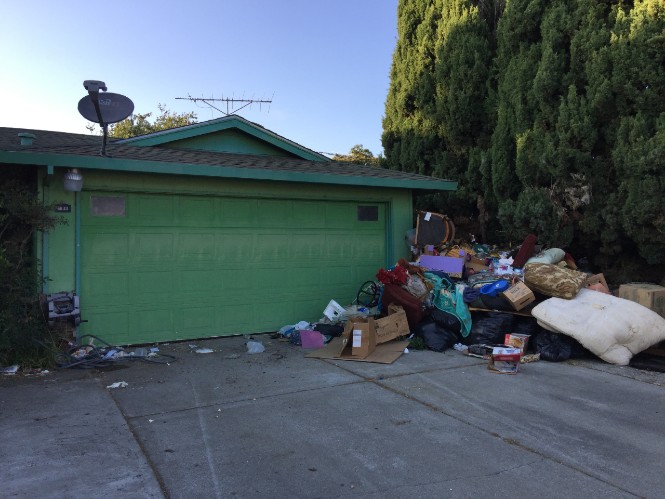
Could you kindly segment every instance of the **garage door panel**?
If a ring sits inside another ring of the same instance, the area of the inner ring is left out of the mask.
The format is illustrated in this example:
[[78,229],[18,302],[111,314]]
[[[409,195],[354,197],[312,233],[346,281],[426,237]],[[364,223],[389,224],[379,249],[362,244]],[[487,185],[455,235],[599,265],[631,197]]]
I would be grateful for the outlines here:
[[217,226],[231,228],[251,228],[256,225],[257,215],[257,200],[253,199],[240,199],[231,198],[220,200],[220,210],[218,211]]
[[252,277],[253,272],[245,269],[233,268],[220,268],[215,273],[215,282],[213,288],[213,296],[217,299],[225,297],[233,298],[241,294],[245,294],[248,289],[254,288],[256,284],[255,277]]
[[256,244],[254,234],[248,233],[235,233],[230,230],[226,229],[215,232],[215,255],[216,261],[226,265],[244,265],[253,259],[253,251]]
[[292,226],[293,222],[293,202],[288,200],[259,200],[258,205],[258,214],[257,225],[262,227],[281,228]]
[[297,233],[292,235],[290,245],[293,258],[300,261],[311,262],[311,261],[316,262],[321,260],[325,254],[325,241],[320,238],[318,233],[314,232],[309,232],[307,233]]
[[184,333],[186,337],[209,336],[214,334],[215,328],[215,309],[211,306],[206,307],[196,306],[186,306],[184,305],[174,311],[176,318],[176,325],[178,333]]
[[326,226],[325,220],[326,214],[325,205],[320,202],[298,202],[295,206],[292,215],[292,219],[296,227],[305,228],[320,228]]
[[214,198],[200,197],[179,197],[178,200],[176,214],[176,224],[188,227],[210,227],[215,225],[217,217]]
[[174,311],[172,306],[166,307],[162,307],[156,308],[143,308],[135,309],[132,314],[132,321],[136,329],[143,337],[152,339],[166,336],[170,336],[174,330],[174,324],[173,315]]
[[374,262],[383,257],[385,253],[385,239],[379,234],[366,234],[353,242],[355,247],[355,254],[364,261],[370,261]]
[[130,314],[126,308],[118,310],[113,310],[106,307],[100,310],[87,308],[85,302],[82,297],[81,306],[86,308],[82,309],[86,311],[84,319],[89,322],[83,325],[89,324],[94,325],[83,333],[87,334],[92,334],[104,340],[118,345],[136,342],[136,330],[130,327]]
[[173,226],[175,221],[174,216],[175,211],[174,207],[175,199],[170,196],[142,195],[135,196],[134,208],[130,213],[131,221],[133,225],[152,226]]
[[130,238],[129,234],[125,232],[105,232],[86,235],[82,238],[82,257],[93,264],[102,265],[113,265],[117,263],[124,264],[129,256]]
[[159,300],[166,300],[169,302],[174,301],[174,293],[175,289],[174,282],[174,274],[170,271],[138,271],[132,274],[132,289],[135,290],[134,296],[134,300],[141,303],[150,303]]
[[362,246],[359,236],[347,234],[348,233],[334,233],[330,234],[325,234],[324,238],[325,244],[325,259],[331,261],[338,261],[339,259],[343,259],[351,263],[355,256],[357,246]]
[[173,244],[174,242],[174,237],[172,233],[142,233],[137,231],[134,235],[134,242],[133,246],[132,259],[138,264],[145,262],[153,263],[168,264],[172,263],[174,252]]
[[261,305],[253,301],[238,304],[224,303],[219,305],[216,309],[216,331],[215,335],[223,335],[236,334],[240,332],[249,332],[253,331],[253,318],[263,313]]
[[219,286],[219,271],[208,269],[180,269],[175,271],[176,281],[174,292],[179,294],[185,301],[190,302],[193,300],[208,300],[216,291]]
[[82,279],[83,288],[88,290],[89,295],[94,297],[97,302],[107,305],[124,305],[128,303],[128,298],[130,294],[130,277],[128,273],[124,271],[116,272],[95,272],[91,271],[86,273]]
[[90,322],[82,324],[82,332],[93,332],[109,342],[122,344],[271,331],[301,320],[318,320],[330,299],[346,304],[353,300],[361,283],[373,278],[379,268],[385,266],[385,207],[378,205],[378,221],[362,222],[358,220],[358,203],[311,200],[271,200],[178,195],[115,194],[109,196],[126,196],[127,217],[115,217],[125,225],[109,228],[106,217],[86,217],[82,222],[82,313]]
[[[297,271],[289,271],[288,280],[288,288],[304,296],[317,295],[321,292],[321,288],[323,284],[321,280],[322,272],[321,264],[314,266],[310,265],[301,265]],[[286,277],[282,280],[286,281]]]
[[292,244],[292,237],[290,234],[276,233],[264,233],[257,237],[257,241],[253,249],[253,261],[257,263],[261,263],[284,262],[289,261],[290,255],[289,255]]
[[357,215],[356,210],[356,204],[342,203],[337,204],[333,203],[324,204],[326,214],[325,219],[326,227],[330,228],[349,229],[354,227]]
[[199,262],[213,262],[215,255],[215,234],[211,232],[184,232],[176,235],[176,261],[180,262],[184,260],[187,264]]

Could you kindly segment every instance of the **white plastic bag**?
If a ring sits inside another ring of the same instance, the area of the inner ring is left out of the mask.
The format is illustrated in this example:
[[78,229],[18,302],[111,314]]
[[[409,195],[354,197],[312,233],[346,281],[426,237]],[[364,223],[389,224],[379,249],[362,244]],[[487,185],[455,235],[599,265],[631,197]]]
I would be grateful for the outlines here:
[[246,345],[247,345],[247,353],[250,354],[254,354],[261,353],[265,351],[265,348],[262,343],[254,340],[249,340]]

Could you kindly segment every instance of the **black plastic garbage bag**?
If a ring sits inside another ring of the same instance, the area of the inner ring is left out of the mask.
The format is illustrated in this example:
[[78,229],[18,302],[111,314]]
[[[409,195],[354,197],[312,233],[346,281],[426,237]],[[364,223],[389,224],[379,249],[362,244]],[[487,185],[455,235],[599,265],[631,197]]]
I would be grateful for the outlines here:
[[535,346],[536,353],[540,353],[540,359],[553,362],[559,362],[567,360],[573,357],[574,347],[575,340],[563,334],[555,333],[542,329],[532,340]]
[[512,314],[493,312],[488,313],[474,314],[472,318],[472,325],[470,333],[464,340],[464,343],[468,345],[477,344],[483,344],[492,345],[503,344],[505,340],[505,334],[511,332],[513,318]]
[[434,308],[431,312],[430,317],[437,325],[438,327],[446,330],[456,334],[460,334],[462,325],[459,319],[454,315],[450,313]]
[[553,362],[560,362],[570,359],[572,354],[572,347],[568,337],[562,334],[545,331],[541,331],[532,339],[536,353],[540,353],[540,359]]
[[341,336],[344,330],[344,326],[337,324],[332,324],[318,323],[314,325],[313,329],[319,332],[325,336],[331,336],[336,337]]
[[442,352],[450,348],[459,341],[458,335],[451,331],[441,328],[434,322],[426,322],[418,325],[415,329],[415,334],[421,336],[426,346],[431,350],[439,352]]

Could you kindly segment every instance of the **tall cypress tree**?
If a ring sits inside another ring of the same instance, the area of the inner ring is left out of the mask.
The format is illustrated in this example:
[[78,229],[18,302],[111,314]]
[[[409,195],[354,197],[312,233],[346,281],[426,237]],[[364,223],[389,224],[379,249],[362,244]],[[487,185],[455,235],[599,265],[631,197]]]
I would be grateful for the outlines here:
[[[453,204],[463,210],[488,210],[480,218],[490,221],[496,233],[515,241],[528,232],[535,232],[544,244],[567,246],[589,254],[609,273],[622,265],[633,270],[632,278],[653,278],[653,264],[665,269],[665,217],[661,205],[665,189],[665,2],[661,0],[604,1],[586,0],[402,0],[398,6],[399,37],[393,60],[390,91],[386,103],[383,142],[389,167],[456,179],[461,185]],[[652,265],[645,275],[634,273],[647,263]]]
[[617,134],[612,153],[618,180],[618,199],[622,201],[620,215],[621,224],[625,232],[637,246],[639,255],[651,264],[665,264],[665,217],[662,202],[665,196],[665,5],[662,1],[650,0],[637,0],[630,11],[618,13],[612,56],[613,70],[612,83],[617,100],[620,104]]

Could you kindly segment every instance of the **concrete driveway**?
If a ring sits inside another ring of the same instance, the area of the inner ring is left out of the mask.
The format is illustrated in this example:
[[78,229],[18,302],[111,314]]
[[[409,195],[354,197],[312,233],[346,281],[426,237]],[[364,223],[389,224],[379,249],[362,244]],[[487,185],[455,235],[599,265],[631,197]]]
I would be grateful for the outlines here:
[[[187,343],[160,345],[161,352],[174,354],[179,360],[167,366],[136,362],[123,364],[112,370],[65,370],[40,377],[0,377],[1,497],[173,497],[361,497],[365,498],[516,497],[663,497],[665,493],[665,375],[618,367],[591,360],[556,364],[542,361],[524,365],[517,376],[489,373],[485,361],[450,352],[412,351],[390,365],[305,358],[303,349],[265,336],[256,336],[267,347],[264,353],[248,355],[242,337],[198,341],[196,345],[213,349],[214,353],[195,354]],[[112,389],[106,387],[124,380],[128,387]]]

